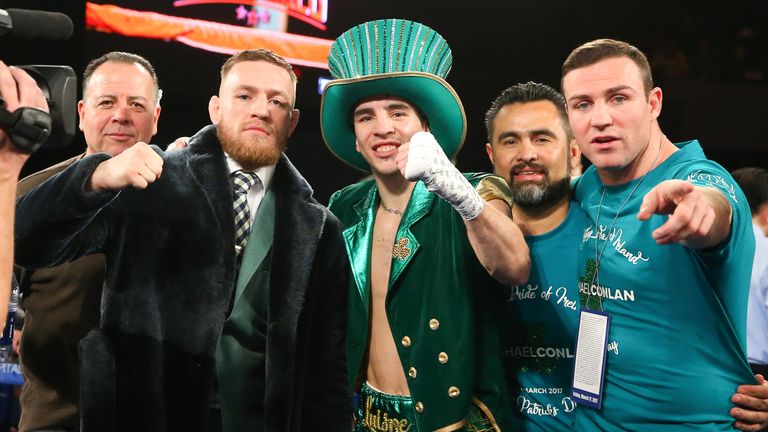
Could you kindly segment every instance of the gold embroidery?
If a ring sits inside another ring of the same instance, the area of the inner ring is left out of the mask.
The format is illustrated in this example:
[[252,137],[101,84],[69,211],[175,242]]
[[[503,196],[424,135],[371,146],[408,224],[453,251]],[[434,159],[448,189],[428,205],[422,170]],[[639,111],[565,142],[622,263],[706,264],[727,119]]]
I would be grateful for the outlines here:
[[410,254],[412,250],[408,247],[410,240],[407,238],[400,238],[395,242],[392,253],[392,257],[401,260],[405,260]]
[[475,397],[473,397],[473,404],[470,409],[470,418],[474,423],[467,428],[468,432],[476,431],[481,432],[501,432],[501,431],[490,409],[481,401]]
[[401,419],[393,417],[389,417],[389,413],[386,412],[382,413],[380,409],[376,409],[375,414],[370,410],[373,404],[373,398],[367,395],[363,423],[370,431],[379,432],[407,432],[411,430],[411,425],[408,419]]
[[496,431],[496,430],[490,420],[482,414],[482,412],[473,410],[470,413],[467,426],[466,428],[467,432],[492,432]]

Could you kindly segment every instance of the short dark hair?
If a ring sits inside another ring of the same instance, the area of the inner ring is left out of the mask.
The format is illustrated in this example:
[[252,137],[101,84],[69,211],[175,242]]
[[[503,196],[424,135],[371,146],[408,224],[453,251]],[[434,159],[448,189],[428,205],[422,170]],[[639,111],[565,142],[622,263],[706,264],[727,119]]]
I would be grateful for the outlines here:
[[148,72],[152,79],[154,90],[155,104],[159,103],[161,93],[160,91],[158,78],[154,69],[150,62],[142,56],[131,53],[116,51],[112,51],[90,61],[86,67],[83,76],[83,85],[82,83],[83,98],[85,98],[86,90],[91,77],[98,67],[108,62],[131,64],[138,64]]
[[225,61],[221,68],[221,79],[223,80],[225,77],[234,66],[239,63],[249,61],[266,61],[281,67],[288,72],[294,85],[297,83],[297,77],[291,64],[289,63],[282,57],[270,50],[259,48],[257,49],[249,49],[238,52]]
[[566,59],[562,66],[562,79],[571,71],[592,65],[606,59],[615,58],[626,57],[633,61],[640,70],[644,89],[647,98],[653,88],[653,82],[651,68],[647,58],[644,53],[634,46],[626,42],[610,39],[597,39],[582,45],[573,50]]
[[485,115],[485,122],[488,138],[488,142],[492,144],[493,140],[493,123],[500,110],[505,106],[517,103],[525,103],[541,101],[550,101],[556,108],[560,116],[562,125],[566,133],[566,137],[570,141],[572,137],[572,131],[568,119],[565,100],[562,94],[550,86],[543,84],[530,81],[525,83],[520,83],[507,88],[495,99]]
[[744,167],[736,170],[731,173],[733,177],[739,185],[745,194],[753,215],[757,214],[761,206],[768,204],[768,170],[756,167]]

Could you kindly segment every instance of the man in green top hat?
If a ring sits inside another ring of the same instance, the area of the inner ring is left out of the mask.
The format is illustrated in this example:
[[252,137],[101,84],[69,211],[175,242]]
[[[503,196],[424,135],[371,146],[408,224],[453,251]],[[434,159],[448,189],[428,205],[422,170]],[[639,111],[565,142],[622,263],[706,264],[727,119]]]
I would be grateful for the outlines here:
[[364,23],[345,32],[334,42],[329,55],[329,68],[335,79],[325,89],[321,110],[322,135],[331,151],[349,164],[373,176],[333,194],[329,207],[342,220],[344,238],[353,273],[350,284],[347,350],[350,384],[360,397],[355,413],[355,430],[409,431],[501,430],[508,424],[509,408],[501,367],[502,347],[500,338],[503,291],[500,283],[520,283],[527,278],[530,262],[523,236],[510,217],[510,191],[501,177],[460,173],[449,161],[459,150],[466,134],[466,120],[460,98],[444,79],[453,63],[450,48],[439,34],[425,25],[404,20],[392,19]]

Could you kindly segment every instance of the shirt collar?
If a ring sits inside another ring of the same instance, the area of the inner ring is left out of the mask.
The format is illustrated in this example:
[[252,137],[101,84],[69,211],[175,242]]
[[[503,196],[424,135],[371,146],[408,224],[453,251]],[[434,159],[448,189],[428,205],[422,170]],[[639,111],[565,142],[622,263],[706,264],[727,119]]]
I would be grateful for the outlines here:
[[[276,165],[272,164],[274,165],[265,166],[258,168],[253,171],[257,176],[261,182],[266,192],[270,184],[273,177]],[[229,155],[225,153],[226,160],[229,170],[230,174],[235,172],[239,170],[245,170],[239,163],[232,159]]]

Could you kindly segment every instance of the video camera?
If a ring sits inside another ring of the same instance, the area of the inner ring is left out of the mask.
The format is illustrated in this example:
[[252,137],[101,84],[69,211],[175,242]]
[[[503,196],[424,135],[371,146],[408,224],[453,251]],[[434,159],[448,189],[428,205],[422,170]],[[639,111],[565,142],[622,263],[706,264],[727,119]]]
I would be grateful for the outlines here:
[[[53,147],[65,146],[70,143],[76,132],[76,122],[77,114],[76,107],[77,81],[74,71],[69,66],[36,65],[18,66],[27,72],[35,81],[42,91],[47,101],[50,113],[34,108],[22,107],[12,112],[8,111],[4,100],[0,96],[0,127],[8,134],[15,146],[28,153],[36,151],[40,146]],[[65,14],[17,9],[0,10],[0,36],[7,34],[23,38],[67,39],[72,35],[73,23]]]

